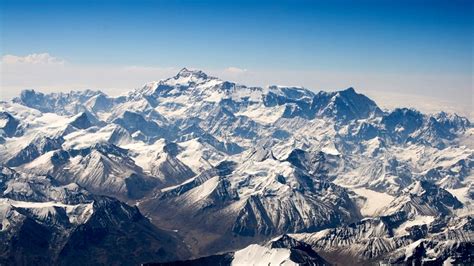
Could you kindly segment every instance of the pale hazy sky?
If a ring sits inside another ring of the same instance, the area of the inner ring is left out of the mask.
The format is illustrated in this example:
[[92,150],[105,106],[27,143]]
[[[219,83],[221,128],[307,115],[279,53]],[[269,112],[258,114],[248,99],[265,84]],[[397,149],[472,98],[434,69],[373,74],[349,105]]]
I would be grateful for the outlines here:
[[47,92],[89,88],[102,90],[114,95],[136,88],[147,82],[172,76],[182,67],[198,68],[218,77],[246,84],[263,86],[273,84],[302,86],[314,90],[338,90],[351,86],[373,98],[383,107],[407,106],[430,112],[441,110],[454,111],[472,117],[474,96],[473,87],[473,1],[416,1],[368,1],[187,1],[134,1],[124,0],[68,1],[0,0],[0,51],[2,56],[0,66],[0,98],[7,99],[19,94],[22,89],[32,88]]

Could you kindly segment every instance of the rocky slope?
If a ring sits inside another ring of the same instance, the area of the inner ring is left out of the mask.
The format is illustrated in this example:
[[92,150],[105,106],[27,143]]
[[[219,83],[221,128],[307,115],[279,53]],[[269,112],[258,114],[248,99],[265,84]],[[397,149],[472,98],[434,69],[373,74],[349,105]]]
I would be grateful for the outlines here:
[[84,189],[73,183],[65,186],[57,186],[54,180],[47,176],[41,177],[22,175],[9,168],[1,168],[1,190],[3,197],[0,201],[0,230],[1,248],[0,263],[7,265],[28,265],[34,262],[38,265],[49,265],[53,264],[66,265],[119,264],[136,264],[152,261],[168,261],[188,256],[187,248],[182,244],[169,232],[158,229],[145,218],[136,207],[129,206],[124,203],[112,198],[90,194]]

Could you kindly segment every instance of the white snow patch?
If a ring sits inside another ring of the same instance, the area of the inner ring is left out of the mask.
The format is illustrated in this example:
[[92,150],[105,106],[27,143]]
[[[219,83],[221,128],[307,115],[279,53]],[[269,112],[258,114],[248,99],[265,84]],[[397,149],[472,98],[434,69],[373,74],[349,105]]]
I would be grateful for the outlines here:
[[237,115],[246,116],[255,121],[262,124],[271,124],[275,122],[280,118],[281,118],[284,112],[285,108],[284,105],[271,108],[268,108],[262,105],[252,105],[254,106],[250,106],[244,111],[239,112],[234,115]]
[[469,187],[466,186],[466,187],[455,189],[447,189],[448,192],[454,196],[460,201],[464,204],[470,204],[472,200],[468,197],[468,193]]
[[0,128],[4,128],[7,124],[8,123],[8,119],[0,119]]
[[92,146],[97,143],[106,142],[110,139],[116,127],[113,125],[109,125],[101,129],[95,128],[91,128],[77,131],[69,134],[64,137],[65,141],[63,145],[64,149],[68,149],[72,148],[77,149],[87,148]]
[[163,152],[163,148],[166,144],[164,139],[160,139],[149,145],[140,141],[133,142],[122,146],[122,148],[128,149],[134,153],[133,159],[136,165],[140,166],[144,171],[149,171],[151,166],[152,162],[156,161],[157,157],[159,153]]
[[323,152],[330,155],[336,155],[334,156],[340,155],[340,153],[335,146],[328,146],[324,147],[320,150]]
[[367,199],[366,200],[360,211],[362,215],[367,216],[374,216],[380,210],[389,205],[389,203],[395,198],[389,194],[377,192],[369,189],[363,188],[351,188],[355,193]]
[[297,265],[296,263],[290,260],[290,249],[277,248],[273,249],[255,244],[254,244],[234,253],[234,259],[232,262],[232,266],[249,266],[253,265],[255,266],[262,265],[260,266],[277,265]]
[[219,177],[216,176],[208,180],[199,186],[192,189],[184,194],[184,197],[189,200],[185,201],[188,203],[193,203],[198,201],[206,197],[212,193],[218,185],[219,183]]
[[409,233],[405,230],[408,228],[417,225],[421,225],[426,224],[428,225],[434,221],[435,217],[433,216],[418,216],[413,220],[409,220],[400,225],[395,231],[394,233],[398,236],[406,235]]
[[[42,174],[45,174],[54,167],[51,161],[52,156],[54,155],[55,151],[49,151],[32,161],[22,166],[24,169],[33,170],[37,170],[35,171],[41,170],[45,172]],[[35,172],[38,173],[40,172]]]
[[177,159],[178,159],[193,170],[193,172],[198,173],[210,168],[214,165],[216,165],[226,157],[217,151],[216,149],[209,145],[204,144],[200,142],[196,139],[191,140],[179,143],[178,144],[183,150],[177,155]]
[[60,202],[33,202],[19,201],[8,199],[2,198],[0,201],[0,205],[10,205],[19,208],[33,209],[35,214],[39,218],[45,218],[50,215],[55,215],[56,213],[55,208],[61,208],[65,209],[67,215],[71,223],[82,224],[86,222],[90,218],[94,211],[93,207],[93,203],[91,203],[72,205],[64,204]]

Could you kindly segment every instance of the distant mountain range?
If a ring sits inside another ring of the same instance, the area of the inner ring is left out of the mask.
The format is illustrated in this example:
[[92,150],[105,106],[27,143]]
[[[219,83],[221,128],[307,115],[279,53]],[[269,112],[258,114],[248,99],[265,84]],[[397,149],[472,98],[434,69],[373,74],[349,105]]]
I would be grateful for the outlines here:
[[467,118],[443,112],[429,115],[405,107],[384,112],[375,102],[351,88],[335,92],[313,92],[304,88],[275,86],[249,87],[209,76],[203,72],[184,68],[174,77],[150,83],[123,96],[111,97],[99,91],[79,91],[45,94],[32,90],[24,90],[18,98],[0,104],[0,264],[77,265],[104,264],[258,265],[301,264],[306,265],[353,264],[474,264],[474,172],[474,128]]

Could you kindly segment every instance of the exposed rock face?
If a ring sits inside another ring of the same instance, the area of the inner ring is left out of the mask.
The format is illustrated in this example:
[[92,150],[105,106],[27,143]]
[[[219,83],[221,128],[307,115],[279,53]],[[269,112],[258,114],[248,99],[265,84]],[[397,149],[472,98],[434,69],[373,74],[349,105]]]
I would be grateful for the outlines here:
[[299,234],[294,237],[311,245],[311,247],[333,263],[342,263],[348,260],[353,260],[353,263],[363,265],[369,263],[381,262],[399,264],[429,262],[435,262],[439,263],[447,260],[451,262],[472,262],[474,258],[472,254],[474,234],[472,217],[450,218],[433,218],[424,220],[420,218],[409,220],[406,213],[402,212],[389,216],[384,216],[377,218],[366,219],[360,222],[346,226],[310,234]]

